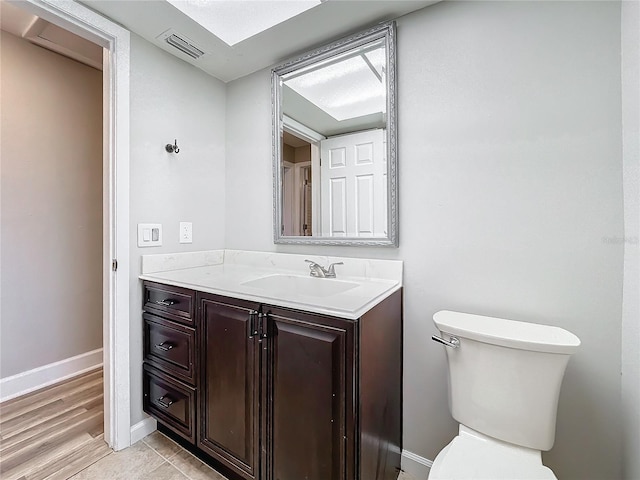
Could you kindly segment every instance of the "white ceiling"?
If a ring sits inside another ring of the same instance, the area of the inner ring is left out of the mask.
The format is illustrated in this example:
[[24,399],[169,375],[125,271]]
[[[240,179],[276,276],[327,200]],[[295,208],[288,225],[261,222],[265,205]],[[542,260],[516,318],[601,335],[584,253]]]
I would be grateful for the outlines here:
[[[432,4],[440,0],[325,0],[322,4],[232,46],[227,44],[165,0],[80,0],[83,4],[111,19],[170,53],[190,63],[224,82],[231,81],[267,67],[273,66],[308,50],[380,22],[393,19]],[[190,40],[207,54],[195,60],[156,38],[170,29]],[[214,9],[216,3],[224,0],[208,0]],[[254,0],[261,3],[266,0]]]

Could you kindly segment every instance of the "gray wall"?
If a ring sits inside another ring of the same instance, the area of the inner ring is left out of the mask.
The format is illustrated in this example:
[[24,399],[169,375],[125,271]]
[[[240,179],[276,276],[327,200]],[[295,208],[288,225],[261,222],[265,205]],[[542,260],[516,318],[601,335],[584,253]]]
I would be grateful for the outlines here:
[[102,345],[102,72],[29,43],[6,32],[1,32],[2,105],[1,118],[1,257],[2,261],[1,302],[2,333],[0,352],[0,377],[3,378],[97,349]]
[[544,459],[562,480],[621,478],[620,362],[623,245],[609,239],[623,236],[622,160],[621,153],[620,3],[614,2],[443,2],[398,19],[400,221],[400,249],[383,249],[276,246],[272,243],[271,132],[269,73],[266,69],[227,85],[226,248],[403,259],[405,264],[404,448],[431,460],[456,433],[456,424],[449,416],[446,394],[446,365],[443,349],[428,340],[434,331],[432,313],[445,308],[563,326],[580,336],[583,345],[568,366],[560,400],[555,447]]
[[625,420],[623,424],[623,479],[640,479],[640,388],[640,118],[640,2],[624,1],[622,5],[622,99],[624,199],[625,204],[624,279],[622,330],[622,413]]
[[[131,267],[130,277],[131,419],[132,425],[146,417],[142,410],[142,289],[140,279],[140,255],[224,248],[225,207],[225,84],[162,50],[133,33],[131,39],[130,119],[131,123],[130,189]],[[137,248],[137,223],[161,223],[163,227],[163,247]],[[193,244],[180,244],[178,232],[180,221],[193,222]],[[175,138],[178,142],[179,154],[170,154],[165,151],[165,144],[172,143]]]

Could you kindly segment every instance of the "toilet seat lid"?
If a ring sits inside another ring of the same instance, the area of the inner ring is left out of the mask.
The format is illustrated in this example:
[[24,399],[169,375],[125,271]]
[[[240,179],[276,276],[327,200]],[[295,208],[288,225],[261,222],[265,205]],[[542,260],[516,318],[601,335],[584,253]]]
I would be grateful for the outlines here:
[[500,480],[558,480],[552,471],[541,463],[541,452],[500,441],[486,436],[465,427],[461,426],[460,434],[453,439],[436,457],[430,471],[428,480],[469,480],[473,479]]

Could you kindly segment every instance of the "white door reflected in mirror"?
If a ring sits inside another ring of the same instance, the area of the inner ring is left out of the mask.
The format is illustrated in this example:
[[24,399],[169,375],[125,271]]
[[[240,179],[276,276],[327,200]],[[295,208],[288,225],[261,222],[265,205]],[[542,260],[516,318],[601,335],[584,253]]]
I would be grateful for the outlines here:
[[386,237],[386,177],[387,173],[384,148],[384,129],[377,129],[338,136],[321,141],[321,166],[320,185],[321,204],[320,213],[322,227],[321,236],[338,237]]

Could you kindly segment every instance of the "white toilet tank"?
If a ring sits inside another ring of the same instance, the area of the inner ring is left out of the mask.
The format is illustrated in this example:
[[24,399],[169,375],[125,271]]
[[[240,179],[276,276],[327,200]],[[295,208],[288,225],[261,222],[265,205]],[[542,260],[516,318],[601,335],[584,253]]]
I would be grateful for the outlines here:
[[449,399],[451,414],[458,422],[488,436],[518,445],[538,450],[550,450],[554,444],[557,406],[562,379],[570,356],[581,345],[578,337],[562,328],[450,311],[439,311],[434,316],[434,320],[446,341],[450,335],[459,339],[458,348],[445,348],[449,367]]

